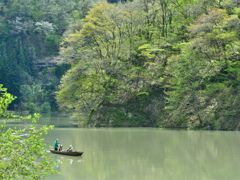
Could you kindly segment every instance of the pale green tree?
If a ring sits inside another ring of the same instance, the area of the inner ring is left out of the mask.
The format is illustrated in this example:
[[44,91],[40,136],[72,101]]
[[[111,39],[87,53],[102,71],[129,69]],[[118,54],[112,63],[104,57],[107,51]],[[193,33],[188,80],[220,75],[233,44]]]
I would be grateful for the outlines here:
[[66,61],[68,58],[72,67],[61,80],[60,90],[57,94],[57,100],[62,108],[72,110],[78,114],[81,113],[78,117],[85,118],[87,125],[92,121],[92,117],[100,108],[110,104],[120,104],[124,103],[135,96],[148,95],[148,85],[153,84],[159,79],[159,75],[155,75],[161,67],[163,63],[159,62],[159,53],[163,53],[159,49],[149,44],[145,44],[146,42],[139,33],[143,27],[141,19],[141,7],[136,3],[131,3],[118,5],[109,4],[104,2],[90,10],[85,22],[80,30],[68,36],[63,43],[64,50]]
[[[31,116],[25,117],[10,114],[6,111],[8,106],[15,98],[11,94],[7,93],[6,89],[0,84],[0,117],[1,123],[0,140],[0,179],[42,179],[48,175],[58,173],[53,170],[54,164],[46,151],[43,141],[42,135],[47,134],[48,129],[52,129],[54,126],[44,126],[40,128],[36,128],[36,124],[40,117],[39,113],[34,115],[32,119]],[[25,126],[24,128],[12,128],[8,127],[6,122],[11,120],[26,121],[32,121],[29,126]]]

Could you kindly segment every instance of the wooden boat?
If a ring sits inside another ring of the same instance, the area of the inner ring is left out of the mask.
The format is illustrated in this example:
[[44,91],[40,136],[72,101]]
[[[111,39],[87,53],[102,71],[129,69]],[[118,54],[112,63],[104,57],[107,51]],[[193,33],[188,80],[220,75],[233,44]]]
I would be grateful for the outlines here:
[[75,151],[71,152],[63,151],[55,151],[54,149],[50,149],[51,152],[55,154],[67,155],[72,156],[80,156],[85,152],[81,151]]

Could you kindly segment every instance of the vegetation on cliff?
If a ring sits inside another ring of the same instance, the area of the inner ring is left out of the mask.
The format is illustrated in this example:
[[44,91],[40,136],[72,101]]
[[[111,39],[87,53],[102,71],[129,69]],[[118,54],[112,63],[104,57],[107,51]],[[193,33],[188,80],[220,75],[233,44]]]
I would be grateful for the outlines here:
[[71,69],[65,74],[61,80],[60,90],[57,94],[57,100],[62,108],[74,112],[86,125],[103,126],[156,126],[219,129],[238,129],[240,121],[238,117],[239,109],[239,69],[240,33],[240,3],[234,0],[230,1],[213,1],[179,0],[171,1],[137,0],[132,2],[113,4],[103,2],[91,9],[85,19],[80,29],[68,35],[63,41],[61,54],[65,62],[71,63]]
[[8,92],[18,97],[10,106],[11,109],[23,111],[24,110],[30,110],[30,103],[34,104],[37,108],[37,112],[41,110],[41,105],[45,103],[49,103],[54,111],[58,109],[58,107],[55,100],[54,93],[57,89],[57,86],[62,75],[69,67],[65,65],[57,65],[54,61],[54,56],[58,55],[59,47],[63,34],[71,23],[76,22],[85,16],[90,6],[90,1],[71,0],[67,1],[63,0],[28,0],[5,0],[0,2],[0,60],[0,83],[5,85],[4,87],[8,88]]
[[10,108],[18,110],[27,110],[31,112],[47,112],[60,109],[70,111],[79,118],[83,125],[96,126],[138,126],[198,128],[231,130],[240,128],[239,115],[239,79],[240,23],[240,3],[236,0],[159,0],[109,1],[100,2],[95,4],[91,1],[69,0],[43,0],[39,1],[9,0],[0,3],[0,59],[0,83],[7,87],[10,93],[19,97]]

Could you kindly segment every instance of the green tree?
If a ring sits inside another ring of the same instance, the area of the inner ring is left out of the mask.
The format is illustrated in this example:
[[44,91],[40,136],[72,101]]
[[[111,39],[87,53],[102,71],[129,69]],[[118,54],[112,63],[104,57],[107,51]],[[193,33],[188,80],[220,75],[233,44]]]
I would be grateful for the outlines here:
[[[1,53],[3,52],[5,59],[1,56],[1,60],[0,83],[5,85],[10,93],[19,97],[9,106],[11,107],[15,104],[19,104],[22,99],[19,91],[21,85],[43,84],[43,86],[50,86],[49,83],[56,88],[59,81],[56,82],[54,77],[49,79],[47,84],[44,83],[45,79],[37,78],[42,74],[41,71],[46,70],[38,66],[44,60],[46,56],[54,56],[58,54],[59,48],[59,44],[65,31],[70,23],[75,22],[77,17],[82,18],[86,15],[88,10],[91,5],[91,2],[87,0],[72,0],[68,1],[64,0],[43,0],[39,1],[35,0],[30,0],[26,1],[22,0],[5,0],[0,2],[0,12],[1,16],[0,21],[0,28],[1,44],[4,46],[0,48]],[[44,101],[51,101],[47,98],[53,99],[53,93],[52,93],[44,88],[44,94],[46,98],[36,105],[41,105]],[[56,102],[52,103],[56,106]]]
[[34,113],[38,112],[38,109],[36,105],[34,105],[36,104],[32,102],[29,104],[29,108],[27,109],[29,109],[29,113],[33,114]]
[[239,37],[237,33],[240,22],[236,15],[228,15],[226,10],[212,8],[207,14],[201,15],[196,22],[192,25],[190,30],[193,37],[189,43],[185,44],[181,44],[181,55],[169,58],[168,63],[167,70],[173,69],[171,73],[167,73],[168,78],[167,79],[166,92],[168,103],[166,107],[167,112],[166,123],[171,126],[179,126],[193,128],[230,129],[234,129],[238,128],[239,121],[236,116],[239,112],[238,96],[239,90],[238,84],[239,76],[238,72],[239,70],[238,56],[239,52]]
[[[117,106],[121,107],[125,103],[132,100],[135,96],[140,101],[149,94],[149,87],[159,81],[160,77],[159,72],[164,65],[164,61],[159,62],[159,55],[166,53],[156,47],[149,44],[143,44],[147,41],[142,40],[140,32],[142,27],[140,17],[141,12],[134,8],[137,3],[130,3],[123,6],[118,6],[104,2],[91,9],[81,30],[69,35],[62,44],[69,44],[64,49],[66,61],[68,58],[72,68],[65,74],[61,81],[60,90],[57,94],[57,100],[62,108],[73,110],[77,113],[82,113],[81,116],[85,119],[87,124],[92,123],[94,114],[104,107]],[[142,106],[140,112],[144,111]]]
[[185,51],[182,52],[181,56],[177,58],[177,61],[170,62],[168,67],[167,65],[166,72],[172,69],[171,75],[166,84],[166,88],[172,89],[169,91],[164,91],[168,97],[166,97],[168,104],[165,108],[168,115],[167,119],[168,119],[167,123],[171,124],[172,126],[183,127],[187,127],[191,128],[193,126],[198,127],[202,127],[204,122],[202,117],[203,113],[204,99],[203,92],[205,88],[206,82],[212,76],[214,76],[214,72],[213,63],[206,61],[204,57],[199,53],[195,53],[194,50],[187,46]]
[[46,113],[51,111],[51,107],[49,102],[44,102],[41,106],[41,110],[39,110],[43,113]]
[[[51,174],[55,174],[57,172],[52,170],[55,165],[46,152],[45,145],[43,142],[42,134],[47,134],[47,130],[53,128],[52,126],[48,127],[44,126],[40,128],[36,128],[36,124],[41,115],[36,114],[31,119],[31,116],[25,117],[18,116],[7,113],[7,108],[10,103],[16,98],[6,92],[6,89],[0,84],[0,93],[1,91],[0,100],[0,117],[3,121],[1,128],[0,136],[1,140],[0,145],[0,179],[40,179],[45,177]],[[23,129],[12,129],[10,128],[6,129],[6,122],[10,120],[20,120],[24,121],[32,119],[32,121],[31,125],[27,126]]]
[[[100,3],[90,10],[84,21],[78,21],[67,33],[62,45],[61,55],[60,59],[65,63],[69,63],[72,67],[63,77],[57,93],[57,100],[61,108],[73,111],[88,124],[95,125],[102,122],[107,123],[118,118],[127,125],[131,124],[145,125],[150,122],[149,118],[158,116],[159,122],[170,126],[193,127],[208,127],[213,128],[222,126],[217,113],[217,108],[221,109],[226,106],[219,106],[225,101],[223,95],[229,94],[235,90],[238,92],[237,88],[228,88],[229,78],[233,84],[238,84],[237,64],[233,62],[239,60],[239,27],[238,8],[233,8],[233,4],[238,5],[233,1],[179,0],[167,1],[163,0],[155,1],[135,0],[137,1],[116,4]],[[225,93],[217,92],[218,87]],[[118,121],[111,123],[120,126]],[[237,124],[235,117],[232,124]],[[231,8],[227,10],[230,2]],[[216,101],[218,106],[214,106]],[[236,103],[234,108],[238,107]],[[235,109],[235,113],[239,112]]]

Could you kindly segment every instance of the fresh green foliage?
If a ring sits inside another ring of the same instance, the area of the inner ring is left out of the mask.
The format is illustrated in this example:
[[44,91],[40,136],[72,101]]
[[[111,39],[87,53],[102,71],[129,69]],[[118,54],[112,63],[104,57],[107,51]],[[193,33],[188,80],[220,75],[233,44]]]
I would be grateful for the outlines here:
[[43,113],[46,113],[51,111],[51,107],[49,102],[44,102],[41,106],[41,110],[39,110]]
[[145,35],[139,33],[141,30],[141,12],[134,8],[140,6],[136,3],[130,3],[123,6],[118,6],[104,2],[91,9],[81,30],[69,35],[62,44],[71,44],[63,49],[65,53],[65,58],[69,58],[71,63],[72,68],[63,76],[60,87],[60,91],[57,94],[57,100],[62,108],[66,108],[70,110],[74,109],[74,112],[81,113],[80,117],[88,124],[94,123],[93,119],[98,111],[106,106],[119,105],[125,103],[134,97],[142,96],[146,98],[151,90],[150,86],[158,81],[160,75],[156,73],[163,68],[164,63],[155,63],[159,60],[158,56],[165,53],[153,45],[145,44]]
[[29,113],[33,114],[34,113],[38,112],[38,109],[36,105],[32,102],[29,104]]
[[62,44],[61,58],[63,62],[71,63],[71,68],[63,77],[57,93],[57,100],[61,108],[73,111],[86,124],[94,126],[157,126],[218,129],[232,129],[239,128],[237,115],[239,111],[238,101],[239,67],[239,31],[240,27],[239,20],[239,3],[233,0],[212,1],[200,0],[151,1],[135,0],[136,1],[116,4],[101,3],[92,8],[84,21],[79,24],[80,30],[68,34]]
[[190,30],[193,36],[193,37],[189,43],[185,44],[180,56],[176,57],[171,57],[174,59],[168,63],[167,70],[172,69],[172,72],[165,72],[169,77],[167,83],[168,91],[166,91],[168,103],[165,109],[168,111],[166,118],[167,123],[172,126],[177,126],[193,128],[227,129],[238,129],[239,123],[238,117],[239,111],[238,97],[239,91],[239,55],[239,46],[240,38],[238,34],[240,27],[240,21],[235,14],[228,15],[226,10],[216,9],[212,9],[208,15],[204,14],[191,26]]
[[39,0],[12,0],[0,2],[0,83],[4,83],[11,93],[20,97],[10,106],[22,111],[28,109],[31,113],[39,111],[45,112],[59,108],[70,111],[79,118],[83,125],[98,126],[157,126],[218,129],[238,129],[240,124],[238,120],[239,108],[239,83],[240,21],[240,3],[235,0],[160,0],[108,1],[118,4],[112,4],[105,1],[92,5],[91,1],[73,0]]
[[[0,179],[41,179],[51,174],[54,174],[58,172],[52,170],[55,165],[46,152],[45,145],[43,142],[42,134],[47,134],[48,129],[52,129],[52,126],[48,127],[44,126],[40,128],[36,128],[36,124],[40,117],[39,113],[34,115],[32,119],[31,116],[25,117],[18,116],[7,113],[7,108],[10,103],[16,98],[6,92],[6,89],[0,84],[0,93],[1,91],[0,100],[0,111],[1,127],[0,136],[1,140],[0,145]],[[10,128],[7,129],[7,122],[12,120],[17,121],[32,121],[31,125],[27,126],[22,129]]]

